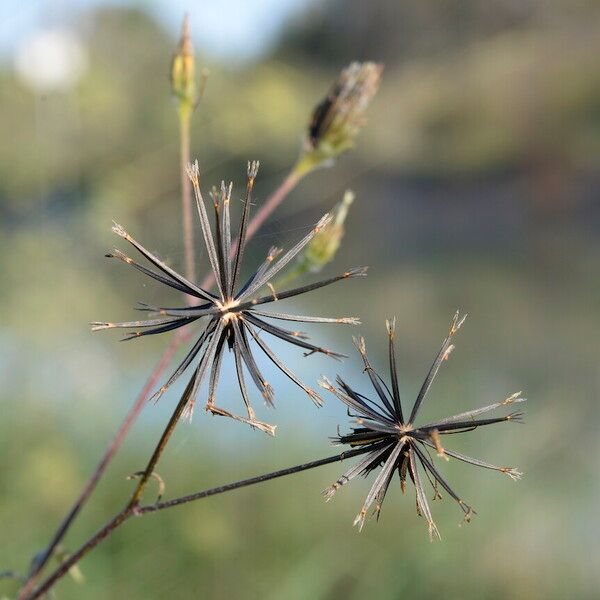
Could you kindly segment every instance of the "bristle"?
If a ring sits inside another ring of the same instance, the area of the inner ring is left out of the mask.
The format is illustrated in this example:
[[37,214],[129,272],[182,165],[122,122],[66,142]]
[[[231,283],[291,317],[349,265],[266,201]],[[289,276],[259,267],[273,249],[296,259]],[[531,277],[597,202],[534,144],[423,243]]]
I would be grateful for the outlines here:
[[341,324],[360,325],[361,321],[359,317],[342,317],[337,319],[337,322]]
[[248,179],[253,180],[257,177],[260,164],[261,163],[257,160],[253,161],[248,161],[247,171],[247,175]]
[[395,340],[396,324],[396,317],[394,317],[391,321],[387,319],[386,320],[386,328],[389,336],[391,340]]
[[324,389],[325,389],[332,392],[336,390],[335,389],[332,383],[325,376],[321,376],[321,377],[318,381],[318,385]]
[[196,399],[192,398],[186,405],[182,414],[182,420],[186,421],[191,424],[192,423],[195,404]]
[[366,267],[359,267],[350,269],[344,272],[344,278],[362,277],[367,275],[368,267],[364,266]]
[[500,469],[500,471],[505,474],[509,477],[514,481],[518,481],[519,480],[523,477],[523,473],[517,469],[516,468],[508,467],[504,467]]
[[520,391],[515,393],[514,393],[501,402],[502,405],[507,405],[517,403],[524,402],[527,400],[521,396],[522,392]]
[[358,524],[358,528],[359,532],[361,532],[363,528],[365,522],[367,510],[364,507],[358,514],[355,518],[353,522],[353,526],[357,526]]
[[91,322],[90,324],[92,333],[93,332],[98,331],[106,329],[110,329],[115,327],[115,323],[105,322]]
[[311,388],[305,387],[305,391],[317,407],[321,407],[325,404],[324,403],[323,399]]
[[186,168],[186,172],[190,180],[194,183],[198,183],[199,177],[199,167],[198,160],[195,160],[192,164],[192,162],[187,163]]
[[325,213],[317,223],[314,228],[315,233],[317,233],[322,229],[328,225],[330,224],[333,219],[332,215],[328,213]]
[[341,486],[336,482],[321,492],[324,497],[326,502],[328,502],[332,500],[334,496],[337,491]]
[[523,418],[525,414],[525,413],[521,411],[517,411],[512,413],[511,413],[505,417],[505,420],[508,421],[519,423],[523,423]]
[[270,248],[267,257],[267,261],[271,262],[277,258],[281,253],[283,249],[274,246]]
[[465,321],[469,313],[465,313],[461,318],[459,309],[457,310],[454,316],[450,330],[450,335],[456,334],[461,327]]
[[363,355],[366,353],[366,343],[364,337],[360,336],[355,336],[357,337],[353,337],[353,343],[357,349],[360,354]]
[[438,540],[442,540],[441,535],[434,521],[429,521],[428,524],[428,529],[430,541],[431,541],[432,543],[435,536]]
[[119,224],[113,221],[112,231],[116,234],[123,238],[127,238],[128,234],[126,230]]

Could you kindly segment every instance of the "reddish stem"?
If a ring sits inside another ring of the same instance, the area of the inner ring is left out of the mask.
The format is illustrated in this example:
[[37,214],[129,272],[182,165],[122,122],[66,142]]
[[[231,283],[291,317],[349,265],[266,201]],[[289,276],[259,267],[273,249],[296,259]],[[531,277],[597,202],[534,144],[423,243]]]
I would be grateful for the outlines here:
[[32,590],[35,585],[37,576],[49,560],[57,546],[63,539],[72,523],[93,491],[108,465],[122,444],[126,436],[140,414],[150,395],[156,387],[163,372],[171,361],[181,343],[190,336],[183,329],[170,343],[158,362],[122,423],[114,437],[109,444],[96,468],[85,485],[81,493],[60,525],[48,546],[35,565],[29,576],[28,580],[19,593],[18,600],[24,600]]
[[167,501],[140,507],[130,501],[123,510],[114,517],[76,551],[65,560],[33,593],[28,600],[34,600],[44,594],[76,564],[105,538],[132,516],[139,516],[149,513],[170,508],[216,495],[308,470],[340,461],[369,452],[371,448],[362,448],[350,450],[328,457],[243,480],[194,493]]
[[184,241],[185,263],[185,275],[188,280],[194,282],[196,277],[194,244],[193,214],[192,205],[192,192],[190,179],[187,175],[186,168],[190,160],[190,119],[191,113],[181,110],[179,118],[180,124],[180,170],[182,201],[183,237]]
[[[180,330],[173,338],[150,375],[133,405],[125,417],[118,430],[106,449],[100,461],[67,515],[61,523],[48,546],[29,573],[27,581],[20,590],[17,600],[26,600],[33,589],[35,585],[39,574],[46,565],[58,545],[64,538],[68,530],[97,485],[112,459],[123,443],[125,438],[140,414],[149,397],[157,386],[159,379],[172,360],[180,345],[190,338],[190,334],[185,330]],[[248,240],[252,237],[270,215],[281,203],[294,187],[298,184],[300,178],[293,170],[267,200],[248,225],[247,236]],[[206,289],[214,285],[214,276],[211,271],[205,277],[199,286]],[[234,253],[237,242],[231,247]]]

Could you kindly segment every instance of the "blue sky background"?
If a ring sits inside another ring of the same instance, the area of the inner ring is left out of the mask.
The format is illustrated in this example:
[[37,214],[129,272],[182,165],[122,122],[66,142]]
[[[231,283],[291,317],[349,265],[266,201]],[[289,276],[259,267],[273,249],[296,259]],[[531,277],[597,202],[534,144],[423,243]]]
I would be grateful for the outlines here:
[[186,0],[101,0],[3,0],[0,4],[0,56],[4,59],[11,56],[22,41],[38,30],[46,27],[63,25],[69,22],[72,14],[98,5],[133,6],[142,6],[175,32],[180,28],[182,14],[188,12],[192,19],[194,40],[198,47],[216,56],[234,60],[246,60],[255,58],[267,50],[285,21],[306,7],[313,0],[206,0],[202,1]]

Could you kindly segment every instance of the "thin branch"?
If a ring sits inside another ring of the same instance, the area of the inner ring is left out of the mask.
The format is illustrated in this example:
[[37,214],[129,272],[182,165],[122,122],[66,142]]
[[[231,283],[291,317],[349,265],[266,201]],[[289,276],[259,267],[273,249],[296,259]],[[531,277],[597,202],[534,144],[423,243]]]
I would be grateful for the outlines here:
[[182,203],[183,237],[184,241],[185,263],[185,274],[187,279],[193,283],[196,276],[194,244],[193,211],[191,184],[186,172],[186,167],[190,160],[190,131],[191,111],[179,110],[180,139],[180,172]]
[[[29,574],[27,581],[18,595],[18,600],[25,600],[34,588],[39,574],[49,561],[58,544],[62,541],[76,518],[94,490],[116,453],[120,448],[133,425],[137,420],[143,408],[157,386],[158,382],[175,355],[180,345],[191,339],[188,330],[180,330],[173,338],[149,376],[134,403],[126,415],[115,435],[108,445],[100,461],[66,516],[60,524],[48,546]],[[249,241],[265,222],[268,217],[281,203],[300,181],[301,177],[292,171],[273,193],[249,223],[246,237]],[[201,283],[200,288],[207,289],[214,284],[214,276],[212,272],[207,274]],[[234,253],[236,244],[231,248]]]
[[250,240],[254,235],[262,226],[266,220],[282,202],[287,196],[298,184],[302,177],[296,170],[292,170],[277,189],[271,195],[259,209],[248,225],[246,236],[246,241]]
[[364,448],[343,452],[339,454],[325,458],[280,470],[229,484],[205,490],[167,501],[160,502],[152,505],[148,505],[138,508],[137,513],[141,515],[177,506],[208,497],[282,477],[347,459],[369,452],[370,448]]
[[63,577],[66,573],[96,546],[127,520],[134,515],[138,516],[170,508],[212,496],[272,480],[354,457],[371,451],[371,447],[352,450],[314,461],[298,465],[247,479],[212,488],[170,500],[140,507],[135,507],[130,503],[99,530],[75,552],[66,559],[27,599],[34,600],[41,597],[49,591],[57,581]]
[[196,374],[195,372],[190,379],[158,443],[147,465],[142,474],[127,506],[126,510],[133,510],[138,504],[144,490],[149,480],[154,472],[155,467],[159,460],[181,416],[190,400],[190,396],[194,386]]
[[33,589],[39,574],[52,556],[56,548],[63,539],[73,522],[92,493],[112,459],[123,443],[126,436],[137,419],[151,394],[156,387],[161,376],[172,360],[180,344],[189,339],[189,333],[181,329],[168,346],[153,370],[131,408],[126,415],[114,437],[110,442],[94,471],[68,513],[59,526],[49,544],[35,564],[28,577],[27,581],[19,593],[18,600],[24,600]]

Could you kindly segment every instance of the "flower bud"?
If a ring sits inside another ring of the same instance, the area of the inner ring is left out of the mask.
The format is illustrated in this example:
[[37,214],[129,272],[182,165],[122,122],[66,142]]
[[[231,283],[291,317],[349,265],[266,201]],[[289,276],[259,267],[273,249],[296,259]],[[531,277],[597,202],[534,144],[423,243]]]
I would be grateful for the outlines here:
[[170,78],[172,91],[178,100],[180,108],[184,108],[190,110],[194,108],[197,102],[198,98],[195,76],[195,60],[193,47],[190,34],[190,30],[189,17],[186,15],[183,22],[181,35],[178,47],[172,59],[171,64]]
[[327,264],[332,261],[340,245],[345,232],[344,223],[350,206],[354,200],[354,194],[351,190],[347,190],[344,195],[343,200],[334,207],[331,212],[334,218],[330,223],[319,232],[307,246],[303,254],[299,259],[306,265],[306,270],[312,272],[318,272]]
[[287,284],[292,280],[308,272],[316,273],[322,270],[324,266],[333,260],[340,246],[345,231],[344,222],[355,196],[351,190],[347,190],[344,194],[343,200],[336,205],[329,213],[334,218],[317,233],[297,258],[296,264],[283,279],[279,281],[278,285]]
[[303,154],[300,160],[303,170],[307,172],[318,166],[329,163],[342,153],[354,146],[354,140],[365,122],[364,113],[377,91],[379,86],[383,65],[370,62],[360,63],[354,62],[344,69],[326,97],[315,108],[312,114],[303,148]]

